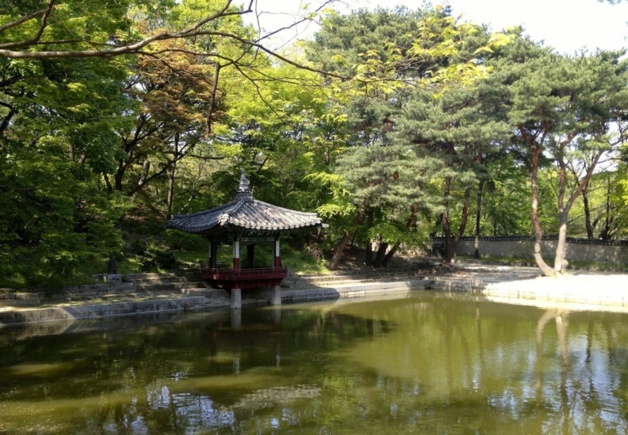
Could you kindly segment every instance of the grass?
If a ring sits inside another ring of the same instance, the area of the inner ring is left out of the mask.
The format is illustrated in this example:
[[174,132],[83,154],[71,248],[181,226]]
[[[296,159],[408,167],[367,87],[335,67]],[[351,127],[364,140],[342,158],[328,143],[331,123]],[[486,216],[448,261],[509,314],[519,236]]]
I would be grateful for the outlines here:
[[26,287],[26,279],[21,274],[17,274],[9,275],[3,274],[0,278],[0,288],[4,288],[19,289]]
[[127,256],[117,261],[117,270],[119,274],[137,273],[142,271],[142,264],[140,258],[136,256]]
[[308,253],[303,251],[295,250],[289,246],[282,247],[282,264],[294,273],[301,274],[329,274],[330,272],[326,266],[324,260],[318,260]]

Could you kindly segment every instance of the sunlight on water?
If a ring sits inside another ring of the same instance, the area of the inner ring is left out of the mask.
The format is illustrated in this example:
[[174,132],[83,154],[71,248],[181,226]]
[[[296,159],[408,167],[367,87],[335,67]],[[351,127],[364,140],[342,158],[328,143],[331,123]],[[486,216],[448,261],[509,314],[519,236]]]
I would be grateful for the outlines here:
[[45,364],[41,364],[34,363],[30,364],[20,364],[12,366],[2,368],[15,376],[45,376],[53,374],[62,372],[68,368],[68,365],[63,363]]
[[0,329],[0,433],[230,433],[510,433],[624,433],[628,431],[628,315],[548,310],[491,303],[476,298],[417,292],[412,297],[396,300],[288,306],[280,310],[246,310],[233,323],[228,312],[80,323],[50,329],[55,335],[43,335],[42,328]]

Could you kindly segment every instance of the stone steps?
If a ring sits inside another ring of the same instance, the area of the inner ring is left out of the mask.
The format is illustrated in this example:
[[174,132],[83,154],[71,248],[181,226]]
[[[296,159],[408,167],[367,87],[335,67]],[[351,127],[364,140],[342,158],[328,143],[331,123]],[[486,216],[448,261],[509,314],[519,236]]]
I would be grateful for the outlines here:
[[161,280],[171,278],[177,278],[177,275],[173,273],[131,273],[133,274],[128,274],[124,276],[125,280],[129,282],[140,282],[146,280]]
[[199,288],[206,287],[204,282],[189,282],[184,281],[180,282],[164,282],[146,283],[135,286],[136,291],[141,292],[156,292],[161,291],[180,292],[188,288]]
[[163,274],[151,273],[143,273],[139,274],[130,274],[114,280],[107,280],[100,283],[78,286],[67,287],[62,291],[49,294],[45,292],[26,292],[7,289],[0,290],[0,307],[14,306],[25,307],[64,302],[78,302],[92,300],[136,300],[154,298],[170,298],[185,297],[192,295],[211,295],[213,290],[203,281],[199,274],[190,273],[186,275],[178,276],[172,273]]
[[[110,302],[189,297],[203,297],[212,299],[228,295],[225,291],[211,288],[207,283],[202,280],[199,273],[191,272],[179,277],[174,274],[140,273],[123,276],[121,280],[110,280],[101,283],[79,286],[68,287],[62,292],[56,293],[51,296],[43,292],[20,292],[8,289],[0,293],[0,307],[31,307],[61,303],[79,303],[87,301],[105,301]],[[406,271],[380,271],[374,272],[339,273],[324,275],[301,275],[289,274],[282,286],[291,290],[298,290],[318,288],[345,288],[358,284],[400,281],[417,279],[417,275]]]
[[405,271],[389,272],[370,272],[345,274],[319,275],[296,275],[287,278],[285,287],[296,289],[353,285],[357,283],[371,283],[412,280],[416,279],[420,276],[416,273]]

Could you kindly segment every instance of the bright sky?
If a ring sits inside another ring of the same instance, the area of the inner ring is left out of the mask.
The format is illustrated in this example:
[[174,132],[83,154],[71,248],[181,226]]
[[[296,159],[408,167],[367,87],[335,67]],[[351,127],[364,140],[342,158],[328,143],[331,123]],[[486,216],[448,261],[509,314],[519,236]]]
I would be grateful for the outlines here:
[[[522,25],[527,35],[536,41],[544,41],[545,45],[567,54],[573,54],[581,48],[593,52],[598,48],[609,50],[628,48],[628,0],[613,6],[606,1],[588,0],[456,0],[433,0],[434,4],[451,4],[453,15],[472,22],[488,24],[494,32],[515,25]],[[273,30],[292,22],[303,13],[300,9],[307,3],[311,12],[323,0],[258,0],[258,10],[266,12],[260,16],[262,25],[266,30]],[[390,8],[396,5],[403,5],[411,9],[420,7],[423,0],[346,0],[337,2],[336,9],[344,13],[353,9],[382,7]],[[288,39],[295,36],[306,37],[316,31],[314,24],[305,29],[294,30],[284,33],[284,38]]]

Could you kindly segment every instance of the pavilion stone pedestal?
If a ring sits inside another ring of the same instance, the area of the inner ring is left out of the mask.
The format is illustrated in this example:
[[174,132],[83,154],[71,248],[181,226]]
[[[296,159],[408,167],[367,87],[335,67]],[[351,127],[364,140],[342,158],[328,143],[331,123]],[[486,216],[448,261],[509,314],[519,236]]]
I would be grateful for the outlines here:
[[281,294],[281,287],[279,286],[273,286],[271,289],[270,299],[269,301],[270,305],[274,306],[278,306],[281,305],[282,301]]
[[232,288],[230,291],[230,308],[239,310],[242,306],[242,302],[241,289],[239,288]]

